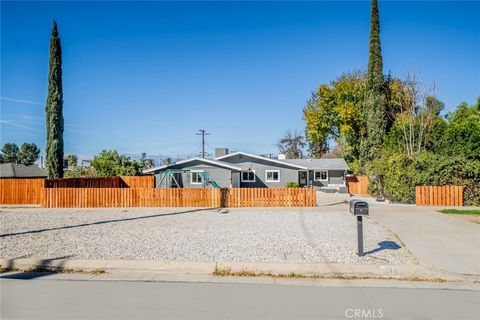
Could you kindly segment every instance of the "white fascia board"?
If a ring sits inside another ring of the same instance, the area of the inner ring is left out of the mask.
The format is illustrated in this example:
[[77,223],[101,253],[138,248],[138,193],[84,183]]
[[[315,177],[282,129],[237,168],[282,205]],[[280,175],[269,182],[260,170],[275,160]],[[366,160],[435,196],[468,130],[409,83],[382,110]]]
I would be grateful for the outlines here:
[[309,168],[289,163],[278,160],[263,157],[243,152],[235,152],[233,153],[215,158],[215,160],[220,160],[225,159],[229,157],[235,156],[240,154],[258,159],[271,162],[278,164],[279,164],[292,167],[298,169],[306,170]]

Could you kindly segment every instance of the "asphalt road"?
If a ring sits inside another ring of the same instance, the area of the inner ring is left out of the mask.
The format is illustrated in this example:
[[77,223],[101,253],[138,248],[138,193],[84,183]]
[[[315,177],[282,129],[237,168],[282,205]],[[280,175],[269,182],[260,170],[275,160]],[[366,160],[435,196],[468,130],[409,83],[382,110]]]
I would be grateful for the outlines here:
[[1,301],[1,319],[437,319],[480,319],[480,291],[425,289],[328,287],[290,285],[276,285],[213,283],[159,282],[94,281],[57,280],[37,279],[25,280],[1,279],[0,283]]

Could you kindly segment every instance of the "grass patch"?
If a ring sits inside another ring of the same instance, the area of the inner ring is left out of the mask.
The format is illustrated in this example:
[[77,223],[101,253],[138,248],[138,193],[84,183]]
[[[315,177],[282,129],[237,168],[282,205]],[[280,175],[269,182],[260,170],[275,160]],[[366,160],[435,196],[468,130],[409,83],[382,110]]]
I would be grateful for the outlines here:
[[438,211],[441,213],[448,214],[454,214],[473,215],[480,215],[480,209],[443,209]]
[[384,280],[413,281],[418,282],[432,282],[443,283],[449,281],[441,278],[425,278],[413,276],[398,277],[386,276],[369,276],[363,275],[359,276],[355,275],[331,274],[325,275],[317,274],[307,275],[295,273],[289,273],[285,274],[279,273],[259,272],[249,271],[250,270],[233,271],[229,268],[220,268],[216,267],[212,274],[214,276],[219,276],[226,277],[230,276],[245,277],[265,277],[299,279],[305,279],[318,280],[322,279],[337,280],[365,280],[369,279]]

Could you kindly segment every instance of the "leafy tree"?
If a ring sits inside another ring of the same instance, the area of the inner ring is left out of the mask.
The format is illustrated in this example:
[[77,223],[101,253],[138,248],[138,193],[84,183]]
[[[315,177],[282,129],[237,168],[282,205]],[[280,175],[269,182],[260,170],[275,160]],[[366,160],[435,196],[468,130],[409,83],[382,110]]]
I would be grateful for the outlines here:
[[460,104],[454,112],[447,114],[447,121],[445,126],[443,126],[439,129],[438,138],[435,151],[439,153],[451,156],[460,155],[467,158],[480,160],[480,108],[478,107],[480,104],[480,98],[476,105],[469,106],[465,103]]
[[309,143],[309,153],[313,156],[319,158],[329,151],[329,141],[334,140],[338,146],[345,148],[345,155],[352,153],[352,157],[358,157],[358,148],[360,136],[364,126],[364,121],[362,113],[362,108],[365,86],[365,79],[362,73],[343,74],[336,80],[327,85],[321,85],[311,96],[303,110],[303,117],[306,123],[306,136]]
[[56,23],[54,20],[50,41],[50,55],[48,81],[48,90],[46,106],[46,129],[47,133],[46,154],[46,170],[49,178],[63,178],[63,164],[64,148],[63,133],[64,129],[63,110],[62,70],[62,60],[61,45]]
[[[329,152],[329,144],[334,142],[339,154],[347,161],[354,172],[358,171],[361,142],[366,133],[365,115],[363,109],[366,85],[365,73],[357,72],[342,75],[330,84],[322,84],[312,95],[303,110],[303,116],[306,126],[305,131],[309,146],[309,152],[312,157],[320,158]],[[387,111],[393,120],[400,109],[400,103],[403,92],[403,84],[400,79],[389,76],[387,83],[388,94],[387,99]]]
[[[386,198],[396,202],[411,203],[415,202],[415,185],[464,185],[464,204],[469,205],[480,205],[480,147],[478,141],[480,141],[480,111],[476,105],[470,107],[465,103],[460,104],[454,112],[447,114],[445,121],[437,114],[443,105],[435,99],[427,97],[425,104],[432,114],[432,126],[430,138],[425,138],[424,147],[412,153],[408,153],[403,129],[397,123],[393,126],[385,140],[381,158],[370,162],[369,166],[381,177],[381,181],[371,181],[371,193],[376,194],[378,189],[376,183],[381,182]],[[421,127],[417,120],[414,124],[418,140]],[[420,106],[418,112],[427,112]],[[403,121],[403,117],[399,117],[398,121]],[[429,118],[424,115],[423,120]],[[424,133],[424,137],[429,135]]]
[[67,161],[69,167],[76,167],[78,164],[78,156],[74,154],[70,154],[65,157],[65,158]]
[[100,154],[95,156],[91,164],[94,169],[97,176],[127,176],[140,175],[142,170],[145,166],[139,161],[135,161],[123,155],[119,155],[116,150],[103,150]]
[[75,167],[74,167],[70,170],[65,171],[65,173],[64,177],[69,178],[87,178],[96,177],[97,175],[94,168],[90,167],[83,167],[77,166]]
[[303,155],[302,150],[306,144],[303,136],[302,136],[296,132],[287,131],[278,144],[279,150],[281,153],[285,154],[287,159],[301,159]]
[[372,0],[371,14],[370,35],[369,55],[368,62],[364,108],[365,116],[366,134],[362,141],[361,164],[363,165],[368,161],[381,157],[381,150],[387,125],[386,110],[386,97],[385,90],[386,84],[383,77],[383,63],[380,40],[380,24],[377,0]]
[[29,166],[34,164],[38,159],[40,154],[40,150],[34,143],[28,144],[29,143],[25,143],[23,144],[22,144],[18,153],[18,162],[24,165]]
[[18,156],[19,150],[18,146],[14,143],[5,143],[1,150],[1,157],[2,163],[18,163]]
[[164,159],[163,164],[165,165],[169,165],[173,163],[172,159],[169,157],[168,157]]

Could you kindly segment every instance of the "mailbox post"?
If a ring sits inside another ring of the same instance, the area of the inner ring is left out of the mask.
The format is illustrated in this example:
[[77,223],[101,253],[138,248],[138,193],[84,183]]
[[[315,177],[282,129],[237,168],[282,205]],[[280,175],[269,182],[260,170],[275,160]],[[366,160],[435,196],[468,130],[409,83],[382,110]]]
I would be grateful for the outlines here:
[[357,252],[359,256],[364,256],[363,235],[363,217],[369,214],[368,204],[364,201],[358,200],[351,200],[349,208],[351,213],[354,215],[357,221],[357,240],[358,250]]

